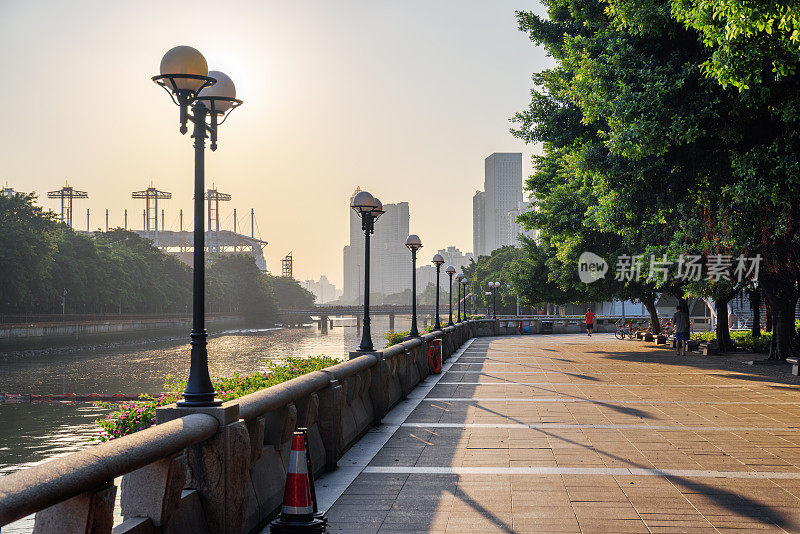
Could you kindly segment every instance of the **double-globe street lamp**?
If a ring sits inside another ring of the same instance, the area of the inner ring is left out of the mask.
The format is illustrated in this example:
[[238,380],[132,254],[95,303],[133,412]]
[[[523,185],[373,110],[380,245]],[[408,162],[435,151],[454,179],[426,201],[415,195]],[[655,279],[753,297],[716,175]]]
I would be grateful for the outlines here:
[[364,353],[373,352],[374,348],[371,337],[370,326],[369,303],[370,259],[370,236],[374,231],[374,223],[384,212],[381,202],[366,191],[361,191],[352,199],[351,208],[358,214],[362,221],[362,229],[365,233],[364,270],[364,315],[361,342],[358,351]]
[[432,262],[436,267],[436,300],[435,323],[434,330],[440,330],[441,328],[439,307],[440,303],[440,269],[444,262],[444,259],[442,255],[437,253],[433,258]]
[[416,274],[416,261],[417,251],[423,246],[419,237],[415,234],[411,234],[407,238],[405,245],[411,252],[412,256],[412,319],[409,337],[420,337],[419,334],[417,324],[417,309]]
[[489,282],[489,287],[491,291],[493,304],[492,303],[493,311],[493,319],[497,319],[496,312],[496,291],[500,286],[500,282]]
[[452,284],[453,276],[456,272],[455,268],[450,264],[445,271],[449,277],[449,318],[447,326],[453,326],[452,305]]
[[204,161],[205,139],[210,136],[212,152],[217,149],[217,130],[232,110],[243,103],[236,98],[235,87],[231,79],[220,71],[209,71],[205,57],[197,50],[189,46],[178,46],[165,53],[160,64],[160,75],[152,77],[153,81],[165,89],[179,109],[180,132],[184,134],[188,131],[187,122],[192,121],[195,156],[194,207],[193,294],[193,324],[191,334],[190,371],[186,388],[178,405],[184,407],[199,407],[216,406],[222,403],[215,396],[208,369],[207,336],[204,322],[205,288],[204,181]]
[[463,273],[458,273],[455,277],[457,289],[457,323],[461,321],[461,281],[464,277]]

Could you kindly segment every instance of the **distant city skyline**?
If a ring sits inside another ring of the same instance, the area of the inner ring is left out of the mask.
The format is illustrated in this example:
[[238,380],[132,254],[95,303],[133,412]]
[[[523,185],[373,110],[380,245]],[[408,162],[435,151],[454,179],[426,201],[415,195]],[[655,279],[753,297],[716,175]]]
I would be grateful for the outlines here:
[[[88,207],[94,229],[104,227],[104,212],[108,208],[111,226],[123,226],[123,209],[128,208],[129,226],[141,226],[143,205],[129,196],[151,184],[172,194],[172,199],[159,201],[167,228],[177,228],[179,210],[183,208],[185,228],[191,224],[193,162],[190,142],[179,134],[175,107],[151,80],[165,51],[179,44],[192,45],[204,54],[210,67],[230,74],[245,105],[234,112],[220,133],[218,151],[206,155],[206,182],[233,196],[221,209],[223,229],[232,229],[232,211],[237,208],[241,226],[249,232],[249,220],[241,221],[254,208],[270,272],[280,273],[280,259],[291,250],[295,259],[295,277],[302,281],[326,274],[332,283],[342,286],[341,248],[347,241],[347,220],[340,213],[356,184],[389,198],[408,200],[414,213],[414,229],[433,250],[451,245],[471,250],[471,195],[483,183],[482,157],[494,151],[523,152],[526,171],[535,150],[509,135],[509,118],[529,105],[532,73],[553,64],[517,27],[514,10],[544,11],[538,3],[519,0],[426,2],[414,0],[399,3],[346,0],[334,3],[311,0],[302,3],[249,0],[237,3],[236,14],[219,23],[219,4],[201,0],[191,4],[146,1],[130,3],[4,0],[0,6],[0,63],[6,78],[0,89],[0,98],[9,103],[0,137],[0,183],[20,191],[38,193],[41,205],[58,212],[59,203],[44,194],[68,183],[90,195],[75,204],[75,227],[83,228]],[[302,210],[292,199],[304,198]]]

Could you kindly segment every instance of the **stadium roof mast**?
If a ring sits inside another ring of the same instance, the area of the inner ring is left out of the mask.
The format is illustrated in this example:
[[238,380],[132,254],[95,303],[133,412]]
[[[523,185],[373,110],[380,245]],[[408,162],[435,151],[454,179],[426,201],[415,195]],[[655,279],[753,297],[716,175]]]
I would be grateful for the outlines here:
[[204,197],[208,202],[208,231],[212,232],[212,219],[215,223],[215,240],[214,251],[219,252],[220,250],[220,234],[219,201],[230,201],[232,197],[228,194],[222,193],[217,190],[212,183],[212,188],[208,189],[208,190]]
[[289,252],[281,261],[282,277],[293,278],[293,261],[292,252]]
[[[152,185],[145,190],[132,192],[132,199],[145,199],[146,204],[143,230],[145,230],[147,237],[150,237],[151,226],[154,230],[154,242],[158,240],[158,199],[169,199],[173,196],[170,192],[160,191]],[[163,222],[162,229],[163,231]]]
[[73,227],[72,223],[73,219],[73,200],[80,198],[88,198],[88,193],[84,191],[75,190],[65,182],[65,186],[59,190],[47,192],[47,198],[59,198],[61,202],[61,222],[66,224],[71,228]]

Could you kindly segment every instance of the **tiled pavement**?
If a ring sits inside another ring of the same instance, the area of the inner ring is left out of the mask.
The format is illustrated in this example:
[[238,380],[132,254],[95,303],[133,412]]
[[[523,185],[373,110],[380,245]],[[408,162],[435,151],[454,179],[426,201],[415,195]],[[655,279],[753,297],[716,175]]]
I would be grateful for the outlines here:
[[670,350],[630,340],[618,341],[609,335],[476,338],[400,426],[328,511],[330,531],[359,533],[392,532],[800,532],[800,388],[795,381],[750,374],[745,366],[735,370],[697,355],[678,358]]

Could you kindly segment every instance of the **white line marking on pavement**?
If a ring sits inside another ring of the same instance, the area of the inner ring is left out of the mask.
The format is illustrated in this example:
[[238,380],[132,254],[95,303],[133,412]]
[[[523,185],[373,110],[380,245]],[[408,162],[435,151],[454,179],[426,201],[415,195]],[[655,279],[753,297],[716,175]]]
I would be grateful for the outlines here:
[[370,474],[433,474],[456,475],[581,475],[654,476],[673,478],[732,478],[755,479],[800,479],[800,472],[723,471],[670,469],[624,468],[547,467],[440,467],[436,466],[422,467],[403,467],[397,466],[379,467],[366,467],[362,472]]
[[465,342],[442,367],[442,372],[438,375],[430,375],[423,381],[418,384],[405,401],[398,403],[383,419],[381,425],[373,428],[352,447],[344,455],[338,462],[338,469],[324,474],[315,481],[315,486],[319,509],[324,511],[331,507],[347,488],[364,469],[413,411],[422,401],[424,397],[438,382],[450,368],[472,344],[474,337]]
[[[512,386],[516,385],[531,386],[577,386],[584,387],[588,386],[617,387],[689,387],[693,388],[704,387],[732,388],[769,387],[769,385],[751,385],[743,386],[740,384],[628,384],[606,383],[557,382],[459,382],[444,382],[440,381],[437,385],[478,385],[482,386],[489,385],[495,385]],[[800,391],[798,386],[797,390]]]
[[577,403],[582,402],[604,404],[651,404],[655,405],[668,404],[692,405],[696,404],[725,405],[797,405],[797,402],[774,402],[767,399],[760,401],[673,401],[651,400],[632,400],[573,398],[569,397],[563,398],[486,398],[458,397],[429,397],[424,400],[430,401],[443,402],[543,402],[547,403],[554,402],[558,402]]
[[533,423],[529,424],[513,423],[441,423],[437,422],[427,423],[403,423],[400,427],[427,428],[456,428],[460,429],[475,428],[484,428],[533,429],[599,429],[640,430],[673,430],[690,431],[753,432],[800,432],[800,427],[721,427],[666,425],[605,424],[581,424],[559,423]]
[[[493,371],[489,373],[482,371],[456,370],[452,370],[451,374],[476,374],[489,376],[497,374],[563,374],[567,374],[572,375],[583,372],[584,374],[591,371],[574,370],[570,371],[536,370],[530,371]],[[659,372],[618,372],[596,371],[605,375],[647,375],[670,376],[695,375],[702,375],[709,376],[708,372],[679,372],[675,373]],[[589,377],[590,380],[595,377]],[[714,376],[713,373],[709,375]]]

